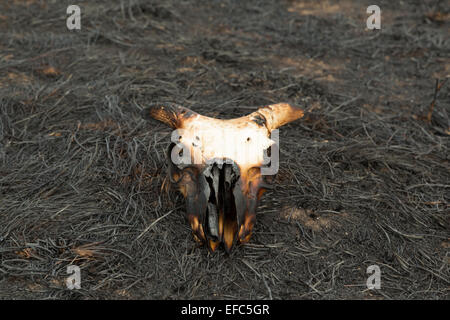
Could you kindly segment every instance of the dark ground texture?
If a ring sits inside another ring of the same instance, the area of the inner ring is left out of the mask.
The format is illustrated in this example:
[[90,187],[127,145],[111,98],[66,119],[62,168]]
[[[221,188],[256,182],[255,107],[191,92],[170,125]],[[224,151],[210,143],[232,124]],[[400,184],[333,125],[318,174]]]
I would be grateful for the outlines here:
[[[443,83],[450,73],[450,10],[445,1],[375,1],[382,9],[382,30],[366,30],[368,1],[72,1],[81,7],[81,31],[68,31],[66,24],[68,1],[13,0],[0,2],[0,298],[69,299],[437,299],[449,299],[450,195],[450,82]],[[305,107],[307,116],[280,129],[281,162],[274,189],[265,194],[259,208],[254,235],[249,244],[237,247],[229,256],[222,250],[212,254],[195,243],[184,217],[184,200],[175,190],[167,188],[165,151],[170,141],[170,128],[141,119],[139,111],[151,102],[163,100],[179,103],[205,115],[223,118],[239,117],[269,103],[288,102]],[[65,285],[66,267],[71,264],[81,266],[82,290],[67,290]],[[366,268],[375,264],[381,268],[381,290],[366,289]],[[432,105],[431,119],[426,118]]]

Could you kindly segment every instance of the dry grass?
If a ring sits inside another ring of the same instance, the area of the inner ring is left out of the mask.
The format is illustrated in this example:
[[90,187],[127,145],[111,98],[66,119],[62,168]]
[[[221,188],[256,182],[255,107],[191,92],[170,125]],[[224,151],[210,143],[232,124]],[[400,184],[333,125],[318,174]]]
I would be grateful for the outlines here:
[[[216,1],[176,2],[122,1],[117,3],[104,0],[82,4],[82,31],[70,32],[65,28],[66,1],[9,1],[0,3],[0,289],[0,298],[65,299],[237,299],[367,299],[448,299],[449,277],[449,187],[450,175],[449,84],[443,86],[435,96],[435,74],[446,78],[448,42],[448,9],[439,1],[378,2],[387,18],[382,21],[382,31],[367,32],[364,21],[366,2],[339,1],[327,7],[330,13],[314,7],[312,1]],[[261,105],[283,101],[303,106],[308,111],[303,119],[281,128],[281,164],[274,190],[264,196],[258,212],[255,233],[248,245],[238,247],[230,256],[219,250],[214,256],[194,242],[188,225],[184,220],[184,203],[179,195],[167,189],[165,151],[169,143],[170,130],[161,124],[145,122],[138,114],[149,102],[170,100],[210,116],[229,118],[249,113]],[[382,272],[382,290],[369,293],[365,287],[367,266],[378,263]],[[65,288],[66,267],[72,263],[81,267],[82,289],[74,292]],[[431,122],[425,120],[433,100]]]

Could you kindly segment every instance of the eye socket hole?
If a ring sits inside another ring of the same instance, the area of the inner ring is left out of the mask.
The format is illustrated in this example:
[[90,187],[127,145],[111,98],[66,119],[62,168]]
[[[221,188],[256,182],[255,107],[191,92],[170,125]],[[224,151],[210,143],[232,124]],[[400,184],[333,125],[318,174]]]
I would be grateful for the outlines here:
[[249,137],[246,139],[247,141],[248,142],[252,139]]
[[181,158],[183,155],[183,149],[180,149],[179,153],[178,154]]

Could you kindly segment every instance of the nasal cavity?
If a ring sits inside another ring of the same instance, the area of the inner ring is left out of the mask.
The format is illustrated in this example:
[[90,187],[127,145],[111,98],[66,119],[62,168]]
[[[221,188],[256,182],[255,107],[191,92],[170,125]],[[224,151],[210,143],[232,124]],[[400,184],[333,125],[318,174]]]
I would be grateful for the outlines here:
[[207,233],[211,240],[223,243],[227,251],[231,250],[234,243],[235,236],[238,231],[238,225],[236,211],[236,204],[233,193],[233,190],[239,177],[239,171],[238,167],[234,162],[230,163],[222,162],[213,162],[206,172],[205,176],[211,191],[208,201],[206,223],[207,221]]

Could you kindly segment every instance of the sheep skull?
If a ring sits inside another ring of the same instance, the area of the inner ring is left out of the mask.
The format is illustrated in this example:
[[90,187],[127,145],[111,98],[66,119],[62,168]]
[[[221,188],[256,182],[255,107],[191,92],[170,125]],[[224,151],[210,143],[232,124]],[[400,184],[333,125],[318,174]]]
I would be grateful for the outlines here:
[[[249,240],[256,218],[256,210],[258,202],[265,190],[270,187],[265,178],[276,173],[279,164],[273,162],[273,156],[278,154],[277,143],[271,139],[271,135],[281,126],[302,117],[303,113],[302,109],[283,103],[263,107],[248,115],[239,118],[224,120],[207,117],[179,105],[167,104],[152,104],[143,111],[143,116],[161,121],[176,130],[172,133],[172,143],[168,149],[169,165],[169,176],[172,183],[176,185],[186,200],[186,214],[196,240],[206,243],[213,252],[222,242],[229,253],[236,243],[244,243]],[[271,154],[271,163],[267,163],[267,153]],[[266,164],[270,164],[271,168],[267,170]]]

